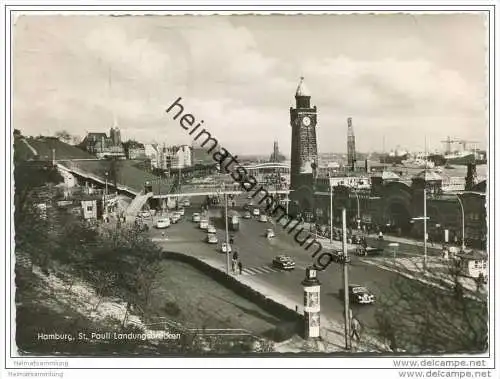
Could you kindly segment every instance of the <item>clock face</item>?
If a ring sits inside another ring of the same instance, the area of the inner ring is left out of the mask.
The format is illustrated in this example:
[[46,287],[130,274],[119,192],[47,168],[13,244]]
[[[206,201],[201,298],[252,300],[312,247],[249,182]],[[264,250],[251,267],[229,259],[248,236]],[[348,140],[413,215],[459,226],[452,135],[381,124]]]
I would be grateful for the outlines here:
[[302,120],[304,126],[309,126],[311,122],[311,119],[307,116],[305,116]]

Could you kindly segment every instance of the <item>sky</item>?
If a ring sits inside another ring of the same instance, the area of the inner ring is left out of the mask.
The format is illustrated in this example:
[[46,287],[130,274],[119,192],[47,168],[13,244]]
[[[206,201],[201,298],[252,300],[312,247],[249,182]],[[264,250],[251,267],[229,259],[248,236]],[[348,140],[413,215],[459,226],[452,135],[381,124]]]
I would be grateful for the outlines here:
[[442,140],[449,136],[478,142],[477,147],[487,147],[488,120],[487,17],[480,13],[456,14],[370,14],[239,16],[178,16],[18,15],[13,32],[12,71],[13,127],[21,130],[24,135],[52,135],[61,129],[82,138],[87,132],[107,132],[116,122],[124,139],[135,139],[143,143],[190,144],[192,139],[165,110],[180,96],[185,109],[231,152],[242,154],[271,154],[274,139],[286,155],[290,154],[291,133],[289,108],[295,104],[294,94],[302,75],[311,95],[311,104],[318,108],[317,138],[319,153],[345,152],[347,148],[347,118],[352,117],[358,152],[388,151],[397,147],[420,151],[443,149]]

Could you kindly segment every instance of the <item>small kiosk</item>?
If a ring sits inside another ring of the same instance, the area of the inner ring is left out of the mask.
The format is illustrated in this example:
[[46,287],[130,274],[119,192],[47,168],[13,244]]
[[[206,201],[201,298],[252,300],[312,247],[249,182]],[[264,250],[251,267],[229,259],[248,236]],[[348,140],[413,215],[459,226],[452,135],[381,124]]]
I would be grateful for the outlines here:
[[460,261],[460,266],[462,273],[466,276],[473,278],[478,278],[481,276],[487,279],[488,273],[487,254],[474,251],[465,253],[463,252],[456,254],[456,256]]

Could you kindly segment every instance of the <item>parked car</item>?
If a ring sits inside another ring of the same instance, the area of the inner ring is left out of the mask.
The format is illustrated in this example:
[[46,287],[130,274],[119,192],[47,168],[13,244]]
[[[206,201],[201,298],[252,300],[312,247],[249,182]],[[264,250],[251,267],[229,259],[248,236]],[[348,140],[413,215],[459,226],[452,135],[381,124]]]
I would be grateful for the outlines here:
[[259,221],[262,222],[267,222],[268,220],[266,215],[265,214],[261,214],[259,218]]
[[[348,286],[349,302],[359,304],[371,304],[375,302],[375,296],[365,287],[358,285],[353,284]],[[344,297],[344,290],[343,288],[339,290],[339,296],[342,300]]]
[[273,258],[272,265],[275,267],[284,270],[292,270],[295,268],[295,264],[294,260],[290,257],[285,255],[280,255]]
[[243,218],[246,219],[251,219],[252,216],[250,212],[248,211],[247,210],[244,214]]
[[218,240],[216,234],[214,234],[208,233],[206,237],[206,242],[210,244],[217,244],[218,242]]
[[248,196],[247,194],[247,199],[252,199],[252,195],[250,193]]
[[156,223],[156,228],[161,229],[168,228],[171,224],[170,219],[168,218],[160,218],[162,219],[158,219]]
[[232,251],[231,246],[232,245],[225,243],[227,242],[223,242],[221,248],[221,252],[224,253],[230,253]]
[[213,225],[209,225],[207,229],[207,233],[212,234],[216,234],[217,230],[216,229]]
[[273,238],[275,237],[275,233],[274,233],[273,229],[267,229],[266,232],[266,238]]
[[252,212],[254,216],[258,216],[260,215],[260,211],[259,208],[254,208]]
[[347,256],[347,260],[346,258],[343,252],[344,251],[337,251],[333,253],[333,258],[335,262],[343,264],[344,263],[349,263],[351,262],[351,258],[348,254]]
[[182,205],[185,207],[189,207],[190,205],[190,201],[189,199],[185,199],[184,201],[183,199]]
[[185,214],[185,209],[183,208],[179,208],[178,213],[182,216],[186,215]]
[[193,213],[192,217],[192,221],[195,222],[200,222],[201,218],[201,217],[200,213]]

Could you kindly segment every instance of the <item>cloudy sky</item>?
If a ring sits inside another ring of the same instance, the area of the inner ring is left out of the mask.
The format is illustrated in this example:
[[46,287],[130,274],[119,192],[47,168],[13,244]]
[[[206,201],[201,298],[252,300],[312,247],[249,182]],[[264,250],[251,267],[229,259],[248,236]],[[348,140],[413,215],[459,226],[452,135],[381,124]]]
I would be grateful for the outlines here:
[[319,114],[317,130],[320,152],[346,151],[346,118],[352,116],[358,151],[382,150],[384,138],[386,151],[397,146],[423,150],[426,139],[429,149],[443,148],[440,141],[449,136],[477,141],[485,148],[487,141],[487,33],[485,16],[477,13],[440,15],[406,14],[379,15],[209,16],[21,16],[16,20],[13,39],[13,79],[14,125],[26,135],[50,134],[63,129],[82,137],[89,131],[108,131],[116,118],[123,137],[136,139],[142,142],[191,143],[187,134],[164,110],[180,96],[187,111],[205,122],[205,126],[222,144],[235,153],[271,153],[273,140],[278,140],[282,151],[288,155],[290,150],[289,107],[294,104],[294,94],[300,76],[304,76]]

